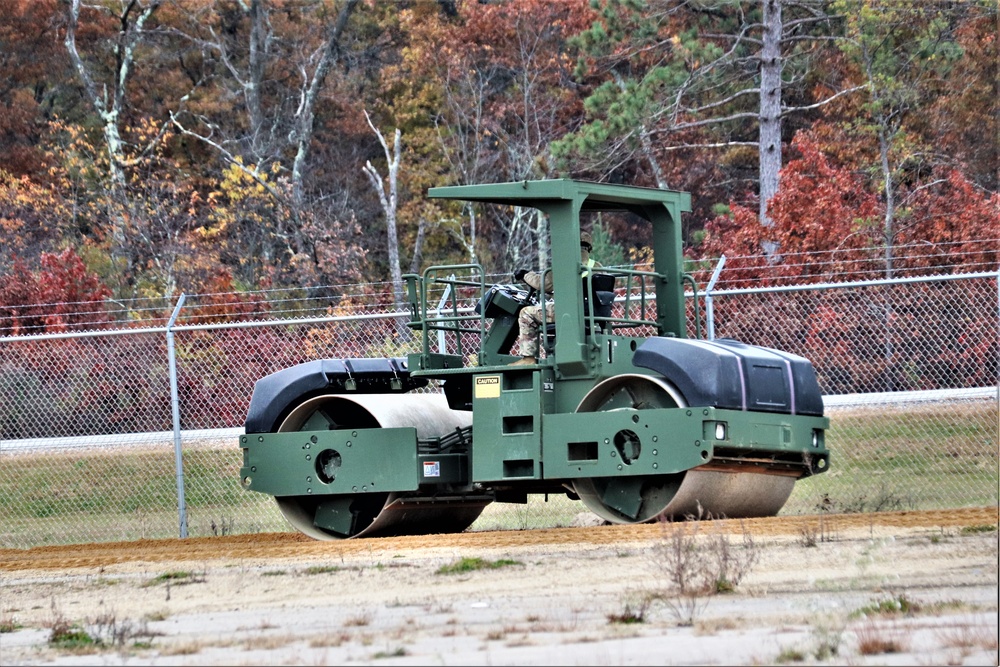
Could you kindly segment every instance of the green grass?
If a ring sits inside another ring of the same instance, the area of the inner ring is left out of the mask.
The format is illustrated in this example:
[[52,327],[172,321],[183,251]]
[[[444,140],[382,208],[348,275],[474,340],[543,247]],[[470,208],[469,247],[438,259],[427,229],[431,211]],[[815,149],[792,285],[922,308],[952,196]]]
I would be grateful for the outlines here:
[[464,557],[451,564],[442,566],[437,570],[437,574],[458,574],[487,569],[497,569],[510,566],[523,565],[521,562],[508,559],[499,559],[495,561],[490,561],[477,557]]
[[889,599],[877,600],[854,611],[850,614],[850,618],[861,618],[873,616],[893,616],[900,615],[904,616],[913,614],[921,610],[921,604],[911,601],[905,594],[901,594]]
[[[0,541],[6,546],[22,548],[52,544],[116,541],[178,537],[180,532],[174,452],[170,451],[134,451],[51,453],[3,457],[0,473],[0,503],[6,508],[0,521]],[[232,450],[195,449],[184,452],[184,489],[189,536],[208,536],[226,533],[252,533],[290,530],[271,497],[245,491],[238,482],[242,455],[235,443]]]
[[[830,471],[797,482],[783,514],[841,513],[907,509],[934,509],[998,505],[996,402],[986,401],[960,405],[884,407],[829,411],[832,426],[826,437],[831,456]],[[109,451],[82,451],[5,455],[0,460],[0,544],[13,549],[55,544],[170,538],[180,535],[176,477],[173,448],[155,451],[120,448]],[[188,448],[183,453],[188,536],[194,537],[292,530],[269,496],[244,490],[238,481],[242,454],[235,441],[230,449]],[[590,512],[580,503],[563,496],[530,496],[527,504],[494,503],[486,509],[470,530],[521,530],[572,525],[577,514]]]
[[470,529],[474,531],[503,530],[522,530],[571,526],[577,514],[590,512],[580,501],[570,500],[566,495],[551,496],[530,495],[526,504],[494,503],[486,507],[483,512]]
[[783,513],[851,512],[991,506],[998,504],[997,467],[996,404],[991,401],[943,407],[931,406],[877,407],[830,411],[831,427],[827,435],[827,445],[831,452],[830,468],[828,472],[797,482]]

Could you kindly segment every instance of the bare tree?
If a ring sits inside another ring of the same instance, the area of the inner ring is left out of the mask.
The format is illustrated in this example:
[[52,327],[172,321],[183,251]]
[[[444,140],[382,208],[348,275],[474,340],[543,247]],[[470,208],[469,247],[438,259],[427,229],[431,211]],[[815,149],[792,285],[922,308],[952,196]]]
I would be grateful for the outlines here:
[[[249,175],[290,213],[289,219],[275,220],[275,234],[285,242],[295,257],[313,256],[312,243],[305,232],[306,188],[310,151],[314,139],[316,110],[331,70],[344,58],[348,22],[359,0],[344,0],[328,24],[324,25],[319,43],[308,44],[305,35],[276,34],[267,0],[238,0],[238,5],[248,23],[246,53],[242,43],[212,26],[193,21],[192,32],[184,36],[216,55],[225,74],[245,103],[245,133],[241,136],[226,136],[225,121],[202,116],[191,117],[181,112],[173,114],[173,123],[181,133],[195,138],[213,148],[226,162]],[[286,95],[265,96],[264,91],[272,84],[270,70],[280,59],[294,63],[293,72],[298,87]],[[292,156],[287,189],[278,186],[268,176],[289,152]]]
[[[401,131],[397,128],[394,135],[393,147],[390,149],[382,133],[373,124],[367,111],[365,111],[366,121],[378,139],[383,149],[387,164],[387,176],[383,179],[371,162],[367,161],[363,169],[378,197],[386,219],[387,235],[386,233],[387,247],[395,305],[399,308],[403,306],[404,300],[397,230],[398,176],[401,160]],[[386,188],[385,181],[388,181],[388,192]]]
[[[128,160],[122,130],[127,102],[127,89],[132,76],[137,47],[145,37],[145,26],[160,6],[160,0],[151,0],[145,3],[135,0],[120,2],[118,12],[112,13],[110,3],[100,9],[113,15],[120,27],[112,46],[114,57],[113,67],[106,81],[99,81],[94,67],[81,56],[76,42],[82,4],[80,0],[69,0],[64,43],[75,71],[81,82],[87,99],[100,119],[105,148],[107,152],[111,199],[116,205],[116,209],[127,201],[127,185],[125,171]],[[123,210],[109,211],[112,227],[111,235],[112,243],[111,252],[113,260],[125,257],[125,216]],[[144,150],[149,151],[163,136],[159,133]]]

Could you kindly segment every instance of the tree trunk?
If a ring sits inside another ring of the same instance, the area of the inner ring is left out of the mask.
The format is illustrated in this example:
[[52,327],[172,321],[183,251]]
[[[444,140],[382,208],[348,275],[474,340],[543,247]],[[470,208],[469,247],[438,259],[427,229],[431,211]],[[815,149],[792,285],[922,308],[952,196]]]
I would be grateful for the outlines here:
[[[781,138],[782,68],[780,45],[782,34],[782,0],[763,0],[763,13],[762,46],[760,55],[759,142],[759,218],[763,226],[768,227],[774,225],[768,213],[769,202],[777,194],[779,187],[779,176],[782,163]],[[764,250],[770,259],[777,251],[777,244],[770,240],[764,240]]]
[[340,40],[349,17],[358,0],[346,0],[335,22],[330,28],[320,60],[306,90],[302,92],[299,108],[296,114],[294,135],[297,148],[292,171],[292,196],[294,212],[298,215],[304,204],[304,173],[314,130],[314,110],[321,89],[329,70],[340,54]]
[[[398,173],[401,161],[401,131],[397,128],[395,132],[393,146],[391,151],[381,132],[374,125],[366,111],[365,116],[370,127],[376,135],[384,151],[387,162],[387,177],[383,180],[369,160],[363,169],[377,194],[386,217],[387,239],[387,247],[395,305],[397,309],[405,309],[406,303],[404,298],[397,229],[397,218],[398,200],[397,189]],[[397,331],[401,340],[408,340],[409,330],[404,322],[397,320]],[[387,194],[384,180],[388,181],[389,189]]]
[[250,150],[256,164],[260,163],[264,150],[263,134],[265,125],[261,94],[268,58],[270,32],[267,8],[263,0],[253,0],[247,8],[251,25],[249,49],[249,62],[247,78],[243,85],[246,98],[250,137]]

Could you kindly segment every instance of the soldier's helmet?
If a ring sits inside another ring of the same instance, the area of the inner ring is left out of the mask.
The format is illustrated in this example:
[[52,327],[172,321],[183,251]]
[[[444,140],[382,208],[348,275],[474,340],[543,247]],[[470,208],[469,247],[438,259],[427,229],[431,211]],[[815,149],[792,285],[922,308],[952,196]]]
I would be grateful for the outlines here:
[[581,247],[584,247],[589,253],[593,248],[593,244],[591,234],[587,232],[582,232],[580,238]]

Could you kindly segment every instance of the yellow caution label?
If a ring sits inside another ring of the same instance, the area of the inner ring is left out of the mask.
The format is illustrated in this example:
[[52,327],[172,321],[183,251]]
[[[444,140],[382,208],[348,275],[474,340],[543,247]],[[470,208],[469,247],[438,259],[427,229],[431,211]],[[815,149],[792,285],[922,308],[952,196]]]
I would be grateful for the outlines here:
[[484,376],[476,376],[474,379],[474,398],[478,399],[483,398],[500,398],[500,383],[501,379],[499,375],[486,375]]

